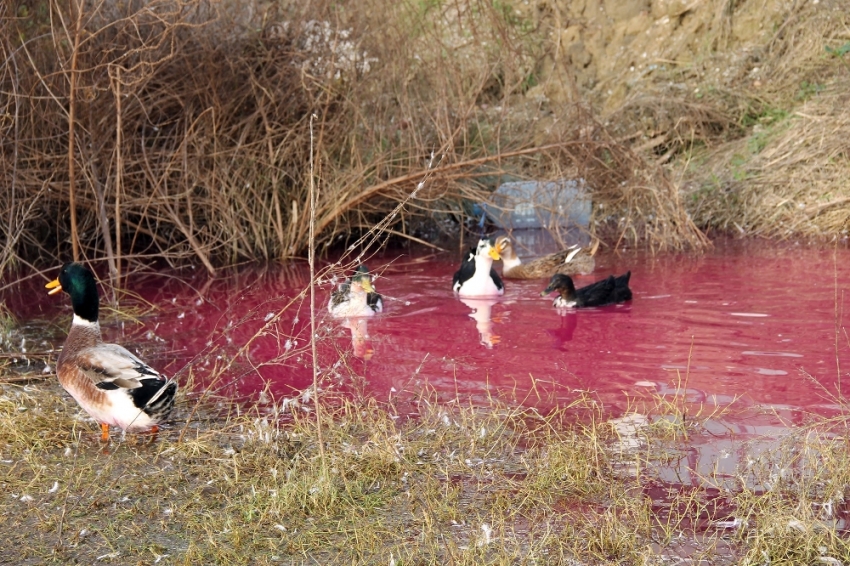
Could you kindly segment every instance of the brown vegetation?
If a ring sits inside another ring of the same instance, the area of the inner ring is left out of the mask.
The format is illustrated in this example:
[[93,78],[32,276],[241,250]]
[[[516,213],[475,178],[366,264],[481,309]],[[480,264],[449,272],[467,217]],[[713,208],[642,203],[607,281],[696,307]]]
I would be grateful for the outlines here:
[[[208,4],[163,0],[153,3],[103,4],[77,12],[66,4],[20,5],[3,19],[4,88],[3,167],[8,196],[0,212],[9,219],[2,262],[70,254],[78,239],[83,255],[121,260],[121,254],[156,255],[177,261],[195,258],[212,270],[215,263],[249,258],[276,259],[303,253],[309,236],[305,210],[309,155],[309,116],[316,114],[315,151],[320,193],[317,215],[319,241],[326,245],[371,226],[417,187],[432,152],[440,158],[429,182],[390,224],[386,233],[412,237],[448,218],[462,224],[468,201],[482,201],[502,175],[537,178],[582,174],[596,190],[624,206],[626,225],[618,227],[629,239],[648,238],[654,246],[701,244],[700,235],[683,215],[672,188],[660,170],[646,165],[615,141],[576,103],[551,107],[548,102],[524,98],[543,52],[534,31],[509,11],[472,3],[452,7],[372,4],[353,11],[326,4],[274,7],[250,3]],[[663,202],[659,220],[644,224],[636,215]],[[627,195],[632,184],[647,196]]]
[[845,1],[829,0],[814,2],[718,2],[690,3],[673,0],[652,1],[648,10],[627,12],[602,27],[606,13],[601,2],[587,1],[584,13],[590,16],[574,39],[585,48],[575,59],[588,62],[575,76],[604,110],[604,121],[619,140],[627,140],[643,158],[663,164],[679,186],[683,201],[697,226],[747,236],[791,237],[795,236],[844,237],[850,227],[850,194],[846,180],[850,175],[847,107],[850,82],[850,15]]
[[[484,200],[502,179],[583,177],[595,201],[591,230],[609,243],[645,244],[654,249],[698,249],[708,243],[701,231],[712,228],[767,235],[842,233],[847,224],[845,95],[850,79],[848,16],[841,2],[686,3],[668,0],[557,2],[532,8],[499,3],[310,3],[306,5],[241,1],[209,4],[197,0],[118,3],[7,3],[0,14],[2,171],[5,195],[0,208],[5,239],[0,264],[75,256],[106,257],[115,275],[123,258],[152,256],[213,266],[245,259],[281,259],[303,254],[309,239],[306,189],[310,179],[310,116],[317,116],[313,142],[318,186],[317,235],[320,246],[352,241],[404,202],[382,234],[422,240],[462,228],[471,203]],[[434,154],[429,182],[414,194]]]
[[[836,564],[850,557],[850,545],[842,530],[847,518],[846,487],[850,481],[850,451],[840,432],[846,430],[847,414],[790,429],[783,439],[716,437],[725,409],[690,405],[682,394],[642,400],[641,406],[656,418],[632,411],[626,418],[606,420],[589,396],[545,416],[534,410],[506,406],[494,398],[488,407],[472,408],[462,399],[443,404],[420,392],[413,406],[380,403],[366,398],[326,398],[321,437],[307,396],[241,407],[227,401],[199,404],[181,391],[173,428],[163,430],[155,442],[135,434],[101,445],[96,425],[81,415],[73,401],[62,397],[57,381],[22,385],[0,380],[0,489],[0,537],[17,551],[0,559],[1,563],[322,564],[652,564]],[[690,439],[710,436],[734,446],[735,469],[699,461]],[[417,418],[398,417],[412,407]],[[682,483],[665,483],[679,471]]]

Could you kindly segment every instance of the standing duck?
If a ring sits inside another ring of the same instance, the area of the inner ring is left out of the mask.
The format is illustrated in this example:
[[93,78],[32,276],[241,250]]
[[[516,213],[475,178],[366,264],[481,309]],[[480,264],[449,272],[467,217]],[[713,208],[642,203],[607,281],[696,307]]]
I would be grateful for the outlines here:
[[339,317],[357,317],[370,316],[382,312],[383,304],[381,295],[377,293],[372,284],[372,277],[366,265],[359,265],[353,276],[333,292],[329,300],[328,309],[332,316]]
[[490,239],[484,238],[479,241],[476,249],[471,249],[463,258],[460,269],[453,275],[453,289],[459,296],[468,297],[481,297],[498,296],[504,294],[504,286],[500,277],[492,266],[493,261],[500,259],[499,252]]
[[173,408],[177,385],[149,366],[122,346],[103,342],[98,319],[99,297],[95,278],[90,270],[77,262],[63,265],[57,278],[46,285],[51,295],[63,291],[70,295],[74,315],[69,333],[57,361],[57,375],[62,386],[90,416],[100,423],[103,442],[109,442],[109,425],[117,426],[126,432],[158,431],[158,425],[167,418]]
[[585,248],[575,245],[564,250],[522,263],[513,248],[510,238],[506,236],[500,236],[496,239],[495,246],[501,256],[503,264],[502,276],[506,278],[521,279],[532,279],[549,277],[557,272],[567,275],[591,273],[595,267],[594,255],[599,245],[598,239],[592,248]]
[[552,276],[549,285],[539,295],[545,296],[554,291],[558,291],[559,296],[554,299],[553,306],[558,307],[592,307],[624,302],[632,299],[632,294],[629,287],[630,271],[618,277],[612,275],[607,278],[578,289],[576,289],[570,276],[562,274],[556,274]]

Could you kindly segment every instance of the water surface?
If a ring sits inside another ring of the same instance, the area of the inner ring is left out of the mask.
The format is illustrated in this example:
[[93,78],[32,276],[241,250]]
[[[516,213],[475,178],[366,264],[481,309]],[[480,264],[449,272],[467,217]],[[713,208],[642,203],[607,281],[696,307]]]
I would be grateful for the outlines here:
[[[809,411],[827,415],[842,409],[837,400],[850,358],[843,320],[844,296],[850,282],[850,252],[843,248],[820,248],[760,242],[722,241],[704,255],[600,254],[594,274],[575,278],[578,286],[631,269],[634,300],[624,305],[558,312],[540,293],[547,281],[507,281],[505,296],[492,300],[458,300],[451,292],[451,277],[457,266],[457,253],[387,252],[368,261],[385,303],[385,312],[366,321],[332,319],[325,310],[332,283],[328,280],[316,289],[319,366],[326,387],[351,387],[383,399],[423,396],[486,403],[492,397],[543,409],[566,405],[583,395],[591,395],[612,415],[622,414],[639,400],[678,393],[697,405],[756,409],[761,422],[777,425],[799,423]],[[313,377],[309,344],[310,296],[303,293],[310,278],[305,262],[283,266],[245,268],[210,278],[199,269],[132,277],[128,287],[159,308],[132,322],[115,323],[106,313],[104,325],[108,339],[130,345],[153,365],[181,379],[191,370],[201,387],[226,396],[285,399],[308,387]],[[35,280],[6,291],[5,301],[20,318],[45,317],[64,330],[71,310],[66,297],[48,297]],[[61,345],[61,331],[52,342]]]

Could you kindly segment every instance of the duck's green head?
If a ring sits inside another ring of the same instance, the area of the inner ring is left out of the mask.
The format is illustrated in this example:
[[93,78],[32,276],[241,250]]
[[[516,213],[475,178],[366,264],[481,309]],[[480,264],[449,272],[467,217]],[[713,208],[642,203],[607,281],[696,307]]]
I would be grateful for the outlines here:
[[98,318],[99,296],[96,282],[93,274],[89,269],[78,263],[66,263],[61,269],[57,278],[46,285],[50,295],[63,291],[70,295],[74,314],[90,322],[96,322]]
[[362,288],[368,292],[374,292],[374,288],[372,286],[372,278],[367,267],[365,265],[361,264],[355,271],[354,275],[350,278],[352,283],[358,283]]

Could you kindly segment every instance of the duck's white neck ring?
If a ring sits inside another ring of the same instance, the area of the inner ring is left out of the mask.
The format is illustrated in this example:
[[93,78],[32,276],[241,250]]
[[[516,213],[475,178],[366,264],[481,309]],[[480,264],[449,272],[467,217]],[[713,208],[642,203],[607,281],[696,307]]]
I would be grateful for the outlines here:
[[99,329],[99,321],[90,321],[86,319],[81,317],[75,313],[72,320],[72,325],[74,326]]

